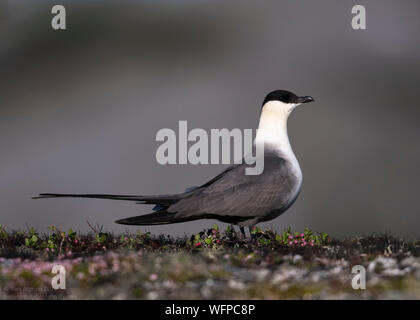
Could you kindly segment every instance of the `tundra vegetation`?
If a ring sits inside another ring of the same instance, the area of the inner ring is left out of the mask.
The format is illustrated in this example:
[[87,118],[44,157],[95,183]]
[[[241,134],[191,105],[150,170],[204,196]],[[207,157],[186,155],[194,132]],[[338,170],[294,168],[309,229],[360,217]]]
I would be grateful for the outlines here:
[[[409,241],[386,233],[341,240],[335,239],[325,233],[314,232],[308,228],[301,232],[294,232],[289,228],[280,233],[267,228],[253,227],[250,239],[245,239],[230,226],[221,231],[217,225],[194,235],[175,238],[165,235],[154,236],[149,232],[125,233],[117,235],[106,232],[98,225],[89,225],[92,231],[82,234],[71,230],[65,231],[51,225],[48,232],[42,234],[33,228],[18,232],[0,225],[0,299],[194,299],[365,299],[420,298],[420,241]],[[355,290],[352,285],[352,268],[357,265],[364,267],[366,271],[366,289]],[[65,289],[53,289],[51,284],[54,276],[52,270],[55,265],[63,265],[65,272]]]

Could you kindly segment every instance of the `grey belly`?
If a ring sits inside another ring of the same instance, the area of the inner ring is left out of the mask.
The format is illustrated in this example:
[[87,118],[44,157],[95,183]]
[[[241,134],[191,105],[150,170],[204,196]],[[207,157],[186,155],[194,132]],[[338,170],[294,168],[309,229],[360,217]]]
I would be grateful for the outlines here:
[[272,220],[276,218],[286,211],[293,205],[297,198],[299,194],[301,189],[300,184],[295,193],[294,191],[294,194],[290,196],[290,199],[286,201],[283,205],[276,209],[270,212],[266,215],[257,220],[259,221],[256,223]]

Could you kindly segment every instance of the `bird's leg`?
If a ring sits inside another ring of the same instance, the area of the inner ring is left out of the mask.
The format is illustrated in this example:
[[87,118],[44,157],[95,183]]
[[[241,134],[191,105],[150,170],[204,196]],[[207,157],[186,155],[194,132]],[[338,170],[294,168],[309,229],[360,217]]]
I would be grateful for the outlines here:
[[240,229],[243,239],[247,238],[246,237],[246,235],[244,227],[240,227]]

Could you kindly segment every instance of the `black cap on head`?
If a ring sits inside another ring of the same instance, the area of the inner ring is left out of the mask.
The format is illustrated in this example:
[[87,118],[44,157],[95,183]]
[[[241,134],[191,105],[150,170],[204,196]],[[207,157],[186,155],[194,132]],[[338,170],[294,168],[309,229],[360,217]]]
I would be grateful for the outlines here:
[[286,103],[291,103],[295,104],[306,103],[314,101],[313,97],[307,96],[300,97],[289,91],[283,90],[276,90],[271,92],[265,97],[263,104],[263,107],[267,102],[272,101],[280,101]]

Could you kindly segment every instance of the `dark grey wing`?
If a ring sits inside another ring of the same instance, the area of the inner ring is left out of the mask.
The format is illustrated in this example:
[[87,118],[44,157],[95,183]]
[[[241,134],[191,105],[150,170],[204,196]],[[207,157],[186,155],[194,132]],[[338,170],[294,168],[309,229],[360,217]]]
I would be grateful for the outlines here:
[[269,212],[282,207],[290,198],[289,194],[295,183],[296,178],[290,175],[290,169],[287,162],[283,159],[278,157],[269,160],[265,159],[265,168],[263,173],[259,175],[245,175],[246,164],[237,165],[230,167],[219,175],[191,193],[190,195],[169,206],[167,210],[169,212],[175,213],[177,217],[191,217],[209,215],[249,218],[260,217],[265,215]]

